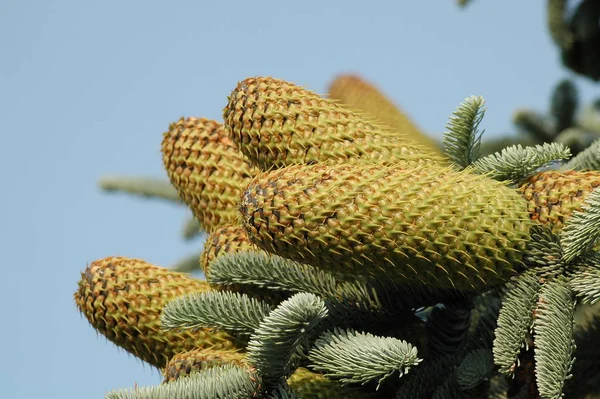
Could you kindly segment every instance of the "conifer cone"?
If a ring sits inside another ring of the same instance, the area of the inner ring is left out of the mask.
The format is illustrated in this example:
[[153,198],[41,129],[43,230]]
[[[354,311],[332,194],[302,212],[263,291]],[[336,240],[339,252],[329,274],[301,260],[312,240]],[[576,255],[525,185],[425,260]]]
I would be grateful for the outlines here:
[[320,161],[336,162],[353,159],[365,159],[382,162],[394,162],[398,160],[412,160],[416,162],[428,162],[441,160],[441,156],[432,154],[424,147],[399,134],[388,130],[366,120],[361,116],[350,111],[335,101],[323,98],[316,94],[286,81],[265,77],[248,78],[239,83],[229,98],[228,104],[224,111],[225,125],[243,153],[257,166],[263,170],[301,163],[312,163]]
[[239,199],[246,185],[256,173],[255,169],[246,161],[221,124],[215,121],[203,118],[182,118],[178,121],[171,124],[162,141],[163,163],[171,182],[177,189],[181,198],[191,209],[194,215],[200,223],[202,229],[211,232],[218,226],[237,221],[238,214]]
[[555,171],[545,171],[532,176],[519,190],[528,203],[528,209],[532,220],[548,225],[556,233],[560,231],[565,223],[574,211],[580,210],[587,196],[600,185],[600,171],[567,171],[563,172]]
[[206,276],[208,273],[210,263],[223,254],[232,253],[244,250],[257,249],[249,240],[243,226],[229,224],[220,227],[213,231],[206,240],[200,262],[202,268]]
[[251,241],[266,251],[329,270],[337,270],[353,275],[367,274],[390,277],[400,284],[425,285],[429,288],[443,288],[469,291],[504,282],[522,265],[521,260],[531,225],[525,201],[515,191],[492,179],[436,165],[399,164],[387,166],[361,162],[332,165],[297,165],[260,174],[252,180],[242,198],[241,210],[243,222]]
[[198,372],[209,368],[215,366],[227,364],[233,364],[242,366],[247,364],[244,358],[244,354],[233,350],[218,350],[207,348],[201,348],[177,354],[169,361],[163,371],[164,379],[164,383],[170,382],[182,377],[186,376],[194,372]]
[[329,88],[328,92],[329,98],[337,100],[351,108],[364,112],[374,117],[389,126],[395,131],[404,135],[408,138],[423,146],[433,153],[442,155],[440,148],[437,144],[420,129],[389,99],[378,89],[358,76],[354,75],[340,75],[334,79]]
[[344,386],[338,382],[330,380],[320,374],[312,372],[305,368],[298,368],[287,381],[290,387],[300,398],[323,399],[355,399],[374,398],[375,394],[369,392],[355,387]]
[[225,333],[206,330],[177,332],[160,330],[160,314],[165,304],[181,295],[210,290],[207,283],[184,274],[155,266],[141,260],[121,257],[109,257],[92,262],[82,274],[78,290],[74,295],[77,306],[96,330],[104,335],[112,342],[141,359],[158,368],[164,367],[168,360],[177,354],[197,348],[205,348],[222,349],[235,348],[233,338]]

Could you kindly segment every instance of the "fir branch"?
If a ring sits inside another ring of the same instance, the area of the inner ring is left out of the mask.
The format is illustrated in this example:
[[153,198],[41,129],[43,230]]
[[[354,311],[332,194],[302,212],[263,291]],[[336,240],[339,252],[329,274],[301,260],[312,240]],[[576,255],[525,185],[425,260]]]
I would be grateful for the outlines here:
[[104,177],[99,180],[99,185],[102,190],[108,192],[123,192],[134,195],[149,198],[157,198],[181,204],[182,202],[179,197],[177,190],[172,186],[170,182],[154,178],[132,177]]
[[293,360],[296,355],[303,353],[309,336],[322,320],[326,318],[328,313],[323,301],[315,295],[307,293],[298,293],[283,302],[267,316],[263,320],[250,339],[247,349],[247,361],[259,370],[266,384],[270,386],[277,384],[279,380],[289,377],[293,370]]
[[554,128],[548,119],[544,116],[535,111],[526,109],[522,109],[516,111],[513,117],[513,123],[522,131],[529,134],[541,143],[554,141],[554,136],[559,132],[555,132]]
[[568,0],[548,0],[547,11],[547,22],[549,31],[554,42],[559,48],[566,50],[571,48],[574,40],[573,34],[570,29],[566,20]]
[[600,253],[594,252],[581,257],[583,258],[573,266],[572,270],[569,274],[571,288],[580,301],[585,304],[597,304],[600,300]]
[[260,378],[252,369],[231,365],[224,365],[214,367],[162,385],[146,387],[137,387],[126,390],[118,390],[110,392],[106,395],[106,399],[233,399],[244,399],[258,397],[261,392],[261,383]]
[[556,132],[560,132],[572,126],[578,104],[578,94],[577,89],[573,82],[568,79],[564,79],[556,85],[552,94],[550,112],[555,120],[555,128]]
[[497,327],[497,321],[501,305],[501,298],[499,293],[492,291],[477,296],[474,301],[474,307],[471,312],[471,323],[464,349],[468,351],[479,348],[492,350],[493,345],[494,335],[494,331]]
[[456,361],[456,357],[452,356],[434,360],[425,361],[416,368],[413,372],[406,376],[396,394],[396,399],[430,398],[440,386],[444,385],[445,381],[450,378],[453,379],[454,377],[452,370]]
[[499,314],[493,347],[494,361],[500,368],[500,372],[509,376],[513,374],[518,360],[518,356],[523,346],[527,344],[526,339],[527,335],[530,331],[533,321],[533,317],[532,313],[536,305],[538,292],[541,286],[535,272],[530,270],[515,278],[512,286],[506,294],[504,302],[500,310]]
[[243,334],[251,334],[258,328],[260,323],[269,313],[271,308],[268,304],[243,294],[223,291],[210,291],[206,292],[189,294],[177,298],[170,302],[164,307],[161,317],[161,325],[163,329],[188,329],[195,330],[203,328],[215,328]]
[[562,260],[563,254],[559,236],[553,233],[551,229],[546,226],[540,225],[534,225],[531,229],[531,238],[529,242],[523,260],[529,269],[534,269],[537,275],[546,278],[551,278],[564,273],[567,267]]
[[436,358],[454,355],[459,351],[464,344],[469,330],[472,303],[467,301],[459,302],[449,303],[442,306],[438,306],[434,308],[430,315],[426,325],[428,332],[429,351],[428,354],[431,358]]
[[268,399],[300,399],[294,391],[290,387],[287,382],[283,381],[276,386],[267,396]]
[[250,285],[276,290],[298,292],[308,292],[323,296],[334,296],[335,288],[337,283],[334,276],[317,268],[260,251],[239,251],[241,252],[230,253],[220,256],[211,263],[210,275],[208,277],[210,284],[225,285],[237,284]]
[[575,301],[567,280],[564,276],[560,276],[555,279],[545,283],[540,291],[534,322],[536,375],[537,379],[537,384],[540,394],[544,398],[561,398],[565,382],[570,376],[570,372],[574,361],[573,356],[575,345],[572,337],[575,306]]
[[568,170],[600,170],[600,140],[596,140],[586,149],[570,160],[559,169],[564,171]]
[[596,305],[595,306],[579,305],[576,311],[576,323],[574,327],[574,339],[576,343],[575,356],[576,360],[573,367],[572,373],[574,377],[568,381],[565,387],[565,395],[570,399],[585,399],[596,398],[600,396],[600,365],[600,347],[597,342],[600,338],[600,306]]
[[471,96],[464,100],[460,105],[453,113],[446,126],[447,130],[444,134],[443,143],[446,154],[459,168],[464,169],[478,159],[480,155],[481,136],[483,132],[479,132],[478,127],[484,116],[485,112],[484,106],[485,102],[482,96]]
[[455,371],[456,379],[461,390],[466,391],[473,390],[482,385],[488,382],[492,375],[494,365],[492,353],[488,350],[484,349],[476,349],[467,353],[464,358]]
[[197,252],[183,258],[179,260],[169,268],[174,271],[188,273],[200,270],[200,257],[203,252]]
[[562,262],[570,262],[591,249],[600,236],[600,190],[595,188],[587,197],[581,211],[574,211],[571,217],[566,221],[562,231],[560,239],[563,250]]
[[478,160],[473,165],[473,172],[480,174],[485,174],[491,178],[498,180],[508,180],[517,181],[526,177],[536,172],[536,170],[551,162],[571,157],[570,150],[562,144],[554,143],[546,143],[530,147],[523,147],[519,145],[513,146],[506,148],[499,153],[492,154]]
[[361,333],[350,330],[342,330],[336,328],[333,332],[329,331],[320,336],[315,342],[308,355],[311,366],[314,370],[323,372],[326,377],[338,380],[343,383],[358,383],[363,385],[376,379],[378,383],[377,390],[385,379],[396,373],[401,377],[422,361],[417,356],[417,349],[407,342],[388,337],[380,337],[367,333]]
[[192,216],[187,219],[184,223],[182,230],[182,235],[185,240],[190,240],[202,234],[203,232],[202,228],[199,222],[196,218]]

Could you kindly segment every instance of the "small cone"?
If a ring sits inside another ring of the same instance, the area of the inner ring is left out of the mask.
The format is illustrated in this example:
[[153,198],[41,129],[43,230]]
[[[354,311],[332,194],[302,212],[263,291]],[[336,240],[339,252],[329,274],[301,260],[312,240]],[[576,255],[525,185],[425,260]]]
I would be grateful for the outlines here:
[[515,274],[522,265],[521,260],[531,225],[524,200],[515,191],[496,181],[485,177],[436,165],[399,164],[392,166],[357,162],[337,165],[298,165],[260,174],[249,185],[243,196],[241,209],[243,222],[251,241],[268,252],[326,269],[353,275],[385,275],[400,284],[412,284],[435,288],[470,291],[502,283]]
[[181,353],[174,356],[167,364],[163,371],[164,379],[164,383],[170,382],[182,377],[189,375],[194,372],[198,372],[216,366],[227,364],[231,364],[243,366],[247,364],[242,353],[230,350],[216,350],[208,348],[201,348]]
[[208,275],[210,263],[223,254],[232,253],[244,250],[256,250],[256,248],[249,240],[243,226],[239,225],[224,225],[212,232],[207,239],[205,243],[204,250],[201,257],[200,263],[205,275]]
[[358,76],[354,75],[340,75],[334,79],[329,88],[328,92],[329,98],[337,100],[351,108],[365,113],[374,117],[390,127],[395,131],[402,134],[408,138],[428,149],[433,153],[443,155],[439,146],[410,120],[399,108],[378,89]]
[[285,81],[271,78],[259,77],[247,79],[239,83],[229,98],[228,104],[224,111],[225,125],[243,153],[257,166],[263,170],[301,163],[328,162],[337,162],[355,159],[364,159],[376,162],[394,162],[400,160],[408,160],[421,163],[441,161],[441,156],[432,153],[426,148],[399,134],[370,122],[331,99],[325,99],[310,91]]
[[600,172],[596,171],[568,171],[564,172],[552,171],[537,173],[518,189],[527,201],[531,219],[551,227],[554,233],[558,233],[575,210],[580,210],[587,196],[600,185]]
[[181,295],[210,290],[206,282],[192,278],[185,274],[154,266],[141,260],[121,257],[110,257],[92,262],[82,275],[78,290],[74,295],[77,306],[96,330],[105,336],[112,342],[141,359],[158,368],[164,367],[168,360],[177,354],[197,348],[234,348],[233,340],[227,333],[205,330],[176,332],[160,330],[160,315],[164,306],[170,301]]
[[164,134],[162,145],[163,163],[171,182],[178,191],[181,198],[190,208],[204,230],[210,232],[221,225],[238,221],[238,213],[239,199],[247,184],[257,171],[246,161],[224,129],[218,122],[203,118],[181,118],[178,122],[171,124],[168,132]]
[[320,374],[312,372],[305,368],[298,368],[288,380],[289,387],[301,398],[322,399],[365,399],[377,397],[376,395],[365,390],[355,387],[343,386],[338,382],[330,380]]

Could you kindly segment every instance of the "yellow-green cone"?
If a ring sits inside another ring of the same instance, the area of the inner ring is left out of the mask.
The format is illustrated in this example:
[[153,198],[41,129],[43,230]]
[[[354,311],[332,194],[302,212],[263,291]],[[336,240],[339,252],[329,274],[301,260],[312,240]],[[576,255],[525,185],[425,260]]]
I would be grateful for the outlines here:
[[194,372],[198,372],[215,366],[227,364],[233,364],[242,366],[247,364],[244,358],[244,354],[233,350],[218,350],[207,348],[200,348],[178,354],[170,359],[163,371],[164,378],[164,382],[170,382],[182,377],[186,376]]
[[336,101],[323,98],[316,94],[286,81],[264,77],[248,78],[239,83],[229,98],[228,104],[224,111],[225,126],[238,144],[241,151],[258,167],[263,170],[300,163],[329,162],[336,162],[354,159],[365,159],[382,162],[393,162],[399,160],[411,160],[417,162],[428,162],[442,159],[437,155],[433,155],[424,147],[391,131],[367,121],[361,116],[348,110]]
[[438,145],[420,129],[389,99],[378,89],[368,82],[355,75],[340,75],[335,78],[329,87],[328,94],[329,98],[337,100],[351,108],[363,112],[370,115],[384,123],[403,135],[428,149],[433,153],[443,155]]
[[250,183],[242,198],[242,219],[250,240],[266,251],[329,270],[336,270],[350,274],[383,274],[402,284],[425,285],[430,288],[471,290],[505,282],[521,265],[522,253],[529,238],[530,222],[526,201],[515,191],[492,179],[437,165],[398,164],[393,166],[384,166],[361,162],[335,165],[298,165],[260,174]]
[[288,380],[289,386],[299,397],[309,399],[366,399],[375,397],[375,394],[355,387],[343,386],[338,382],[330,380],[320,374],[312,372],[305,368],[298,368]]
[[175,272],[152,265],[142,260],[122,257],[109,257],[92,262],[82,274],[78,290],[74,295],[77,306],[96,330],[104,335],[112,342],[141,359],[158,368],[164,367],[168,360],[177,354],[197,348],[235,348],[232,338],[227,333],[204,330],[177,332],[160,330],[160,314],[165,304],[179,296],[195,292],[203,292],[210,289],[207,283],[193,278],[186,274]]
[[531,219],[551,227],[554,232],[559,232],[567,220],[575,210],[580,210],[588,194],[600,186],[600,171],[567,171],[563,172],[553,171],[547,171],[535,175],[518,189],[527,201]]
[[182,118],[169,126],[169,131],[165,133],[162,143],[163,162],[169,178],[178,191],[182,199],[191,209],[203,229],[209,232],[224,224],[237,222],[239,199],[249,180],[256,174],[256,170],[246,161],[221,124],[215,121],[203,118]]
[[240,225],[224,225],[213,231],[208,237],[204,245],[204,249],[200,261],[201,266],[206,276],[208,273],[210,263],[220,256],[224,254],[246,250],[257,249],[248,239],[245,229]]

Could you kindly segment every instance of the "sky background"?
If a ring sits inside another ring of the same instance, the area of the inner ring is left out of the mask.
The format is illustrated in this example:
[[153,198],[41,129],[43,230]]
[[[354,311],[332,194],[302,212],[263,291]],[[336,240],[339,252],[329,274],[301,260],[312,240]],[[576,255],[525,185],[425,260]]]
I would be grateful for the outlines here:
[[[0,0],[0,66],[1,178],[4,195],[0,196],[2,271],[0,295],[0,396],[8,398],[101,398],[109,389],[160,383],[161,375],[99,336],[79,314],[72,299],[81,273],[90,261],[112,255],[139,257],[158,265],[166,265],[201,248],[202,240],[185,243],[180,237],[181,224],[189,212],[183,207],[124,196],[101,194],[95,182],[106,173],[166,177],[162,169],[160,146],[163,131],[180,116],[203,116],[219,120],[228,95],[239,80],[256,75],[280,77],[322,93],[336,73],[356,72],[384,89],[422,128],[439,138],[452,111],[469,95],[483,95],[489,107],[482,125],[487,137],[514,132],[510,119],[517,106],[547,111],[552,86],[571,73],[562,67],[545,25],[545,1],[477,0],[465,10],[458,8],[453,0],[359,2],[353,1],[113,1]],[[599,89],[580,77],[576,80],[584,103],[598,95]]]

